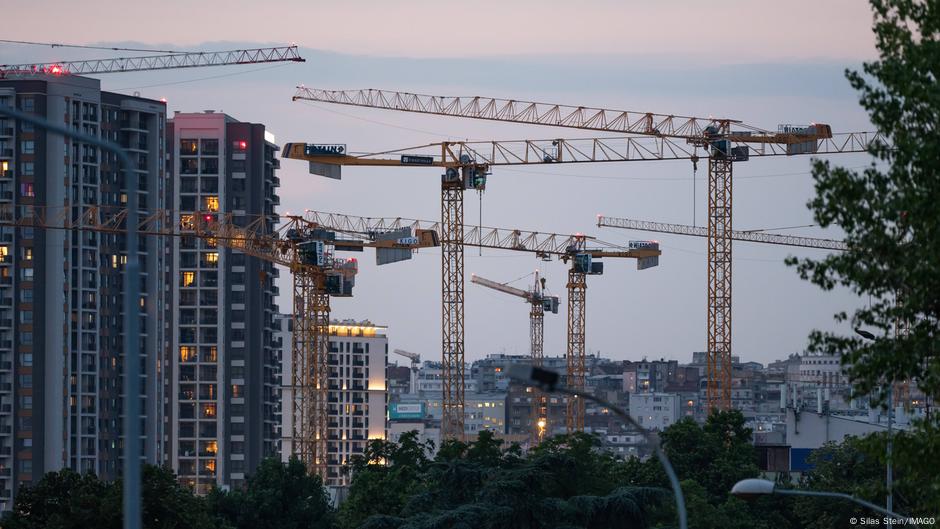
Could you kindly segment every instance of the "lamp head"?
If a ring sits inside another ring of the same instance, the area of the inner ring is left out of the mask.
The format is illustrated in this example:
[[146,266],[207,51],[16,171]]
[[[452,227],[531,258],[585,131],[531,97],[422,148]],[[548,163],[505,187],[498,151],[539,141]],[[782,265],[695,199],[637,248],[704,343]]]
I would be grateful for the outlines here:
[[760,496],[774,494],[775,484],[769,480],[759,479],[745,479],[736,483],[731,490],[731,494],[740,498],[747,500],[755,499]]

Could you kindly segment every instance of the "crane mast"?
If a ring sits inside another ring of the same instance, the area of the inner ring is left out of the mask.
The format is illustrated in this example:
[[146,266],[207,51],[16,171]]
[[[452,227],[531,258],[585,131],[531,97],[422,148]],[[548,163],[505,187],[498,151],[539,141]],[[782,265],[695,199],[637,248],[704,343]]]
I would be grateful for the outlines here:
[[[728,118],[703,118],[484,97],[433,96],[386,90],[327,90],[299,86],[292,100],[324,102],[388,110],[505,122],[630,134],[636,138],[626,139],[622,150],[605,148],[603,139],[593,141],[602,145],[600,150],[571,149],[569,144],[559,142],[552,150],[543,148],[541,160],[528,158],[529,141],[525,139],[525,156],[493,146],[489,165],[498,160],[511,164],[565,162],[569,156],[584,161],[612,161],[690,159],[695,169],[701,157],[708,157],[708,188],[706,332],[708,375],[707,395],[709,409],[730,409],[731,364],[732,182],[733,162],[747,161],[750,157],[764,156],[864,152],[875,142],[888,143],[880,133],[833,134],[828,124],[812,124],[804,126],[780,125],[775,133]],[[573,276],[569,282],[574,294],[580,291],[580,282]]]

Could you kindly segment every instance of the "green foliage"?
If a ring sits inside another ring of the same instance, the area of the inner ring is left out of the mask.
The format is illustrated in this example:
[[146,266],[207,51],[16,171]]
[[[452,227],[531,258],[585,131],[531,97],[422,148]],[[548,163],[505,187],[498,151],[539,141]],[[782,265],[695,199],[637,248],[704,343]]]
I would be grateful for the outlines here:
[[[840,284],[872,300],[869,306],[835,315],[837,320],[874,331],[875,340],[815,331],[810,337],[810,349],[841,356],[858,395],[871,395],[884,405],[891,382],[912,380],[934,402],[940,395],[940,300],[940,140],[940,3],[935,0],[871,0],[879,59],[864,65],[863,72],[846,71],[850,84],[860,92],[860,101],[875,126],[889,141],[891,146],[877,145],[870,152],[882,163],[857,172],[816,160],[813,172],[817,196],[809,204],[820,227],[837,226],[844,230],[849,250],[819,259],[790,260],[802,277],[828,290]],[[940,477],[923,470],[940,466],[940,439],[935,419],[919,424],[914,432],[902,435],[894,450],[899,488],[908,490],[911,507],[940,505]],[[894,336],[897,322],[908,322],[910,331]]]
[[[875,15],[874,28],[880,59],[864,65],[864,72],[846,71],[851,85],[861,92],[860,104],[868,111],[873,125],[890,140],[891,147],[877,144],[871,151],[884,167],[873,164],[861,173],[815,160],[813,171],[817,196],[809,204],[820,227],[837,226],[844,230],[849,249],[820,259],[790,260],[802,277],[828,290],[840,284],[873,301],[851,314],[836,314],[837,321],[850,321],[853,326],[871,329],[878,336],[872,341],[829,333],[813,332],[809,342],[812,350],[842,355],[858,394],[873,394],[883,402],[885,382],[916,379],[919,387],[934,398],[940,397],[940,366],[935,357],[940,348],[940,213],[940,131],[937,126],[940,120],[940,4],[934,0],[871,0]],[[910,322],[910,333],[895,340],[894,329],[898,321]],[[903,302],[894,302],[899,292]]]
[[325,490],[319,477],[307,474],[304,464],[294,457],[286,464],[272,458],[264,460],[249,478],[245,489],[228,492],[215,490],[207,498],[208,504],[220,519],[232,527],[238,529],[326,529],[334,526],[333,513]]
[[[17,496],[13,511],[3,520],[3,528],[25,529],[42,528],[61,529],[93,527],[105,529],[119,529],[122,525],[122,482],[104,483],[91,473],[80,475],[70,470],[63,470],[58,472],[47,473],[34,487],[21,489]],[[171,471],[164,468],[147,465],[142,470],[142,516],[144,529],[174,529],[179,528],[210,529],[218,526],[202,499],[196,497],[187,489],[179,485]]]
[[92,474],[81,475],[71,470],[65,470],[46,474],[34,487],[24,488],[18,492],[13,510],[3,519],[2,527],[9,529],[79,529],[89,527],[116,529],[120,527],[120,516],[106,508],[102,499],[112,494],[111,486],[101,481]]
[[[620,524],[636,527],[648,527],[654,507],[664,501],[665,495],[661,489],[626,486],[622,481],[624,462],[598,450],[600,440],[587,434],[576,434],[549,439],[524,457],[517,445],[503,449],[503,443],[490,432],[482,432],[474,442],[445,441],[434,460],[428,460],[417,447],[416,436],[403,437],[400,444],[374,441],[368,453],[351,464],[353,478],[349,497],[340,508],[340,521],[343,528],[393,529],[484,528],[488,529],[545,528],[600,528]],[[400,452],[410,453],[413,457],[399,457]]]

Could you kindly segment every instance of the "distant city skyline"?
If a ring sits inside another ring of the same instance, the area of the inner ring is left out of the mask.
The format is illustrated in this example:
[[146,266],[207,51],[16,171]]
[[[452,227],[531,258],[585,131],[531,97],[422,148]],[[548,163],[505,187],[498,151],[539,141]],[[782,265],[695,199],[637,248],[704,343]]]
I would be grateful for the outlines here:
[[[710,36],[702,10],[690,7],[681,21],[661,14],[658,31],[671,37],[646,40],[644,45],[560,50],[565,42],[548,28],[520,48],[503,46],[500,53],[478,44],[503,23],[491,10],[492,30],[476,32],[477,39],[458,38],[465,27],[454,29],[453,46],[438,46],[432,32],[404,32],[382,49],[346,45],[357,36],[372,40],[369,28],[385,14],[385,7],[368,10],[367,22],[352,26],[329,5],[271,11],[272,26],[225,22],[241,13],[241,4],[227,6],[211,26],[200,15],[208,4],[191,5],[185,18],[175,2],[158,14],[181,24],[125,28],[51,20],[43,32],[12,29],[8,39],[123,45],[128,38],[155,47],[230,49],[289,39],[303,23],[306,63],[280,65],[102,75],[102,89],[168,100],[168,111],[221,110],[245,120],[265,123],[281,145],[291,140],[346,143],[355,151],[373,151],[457,138],[504,139],[593,136],[582,131],[520,126],[290,102],[296,84],[329,88],[377,87],[449,95],[486,95],[681,114],[729,116],[770,129],[780,123],[829,122],[835,131],[872,130],[842,72],[873,55],[869,7],[862,2],[836,2],[815,6],[806,23],[788,27],[786,10],[809,10],[809,3],[745,10],[751,22],[732,36]],[[684,162],[645,162],[494,170],[481,206],[476,193],[466,193],[466,223],[564,233],[584,232],[618,244],[633,239],[658,239],[663,249],[660,268],[637,272],[631,262],[608,262],[604,276],[588,280],[587,349],[618,359],[663,358],[687,361],[693,351],[705,350],[705,240],[595,227],[596,214],[692,224],[705,222],[705,170],[699,168],[693,193],[691,164]],[[822,256],[820,251],[735,243],[733,354],[764,363],[804,350],[811,329],[852,331],[834,324],[830,315],[862,302],[846,290],[824,293],[781,263],[787,255]],[[371,254],[363,255],[354,298],[334,300],[333,317],[365,319],[388,326],[389,346],[412,350],[429,359],[440,357],[440,252],[423,250],[412,261],[375,268]],[[312,209],[362,215],[438,219],[440,212],[437,171],[348,168],[341,182],[308,175],[306,164],[283,160],[281,214]],[[809,157],[749,161],[735,166],[735,229],[755,229],[814,224],[805,204],[813,195]],[[471,284],[466,277],[467,360],[497,352],[528,353],[527,309],[525,303]],[[565,352],[565,264],[540,262],[529,255],[467,249],[466,273],[508,282],[539,268],[562,305],[559,314],[545,317],[545,354],[556,355]],[[0,62],[112,56],[131,53],[0,44]],[[644,17],[624,18],[618,34],[625,39],[642,35]],[[855,168],[870,163],[867,155],[830,156],[832,163]],[[786,232],[840,238],[840,231],[806,228]],[[289,308],[290,277],[283,273],[279,306]],[[766,28],[768,19],[778,23],[761,43],[748,37]],[[568,7],[532,11],[528,19],[539,20],[538,13],[566,14]],[[714,54],[711,45],[736,40],[749,46],[728,46]],[[432,6],[414,15],[418,28]],[[681,22],[707,28],[680,31]],[[525,288],[531,277],[512,284]],[[349,36],[332,37],[344,27]],[[193,20],[206,27],[192,29]]]

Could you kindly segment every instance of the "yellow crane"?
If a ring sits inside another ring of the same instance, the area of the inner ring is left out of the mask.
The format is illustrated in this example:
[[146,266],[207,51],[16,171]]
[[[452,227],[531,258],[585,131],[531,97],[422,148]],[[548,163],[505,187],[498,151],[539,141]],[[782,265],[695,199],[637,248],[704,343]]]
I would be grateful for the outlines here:
[[[351,297],[358,268],[357,260],[337,257],[336,251],[360,252],[367,247],[376,248],[376,261],[379,265],[410,259],[415,249],[438,246],[437,234],[433,230],[404,228],[388,231],[381,237],[356,233],[352,230],[326,228],[300,216],[283,216],[284,221],[276,227],[267,215],[245,216],[213,212],[179,212],[161,209],[143,210],[136,231],[143,235],[199,238],[214,246],[229,248],[288,268],[292,274],[294,299],[293,313],[291,392],[290,407],[292,420],[291,449],[311,471],[325,477],[328,431],[328,329],[330,317],[330,297]],[[92,206],[75,216],[70,208],[1,204],[0,209],[0,226],[125,233],[128,214],[127,209]]]
[[[586,317],[586,279],[588,275],[599,275],[603,273],[603,264],[599,260],[605,258],[637,258],[637,267],[642,270],[657,265],[660,251],[654,241],[632,241],[627,248],[600,241],[583,234],[566,235],[499,228],[461,225],[456,228],[463,234],[460,244],[461,252],[464,246],[529,252],[544,260],[556,258],[570,264],[568,276],[567,346],[566,361],[568,385],[577,390],[585,390],[586,356],[585,339]],[[404,228],[433,230],[439,233],[444,231],[444,223],[411,219],[357,217],[343,214],[308,211],[305,217],[316,224],[337,229],[344,229],[362,233],[380,234],[385,231]],[[584,426],[584,401],[577,396],[567,401],[566,424],[569,431],[582,431]],[[452,409],[459,410],[460,416],[451,420],[458,421],[460,429],[452,437],[463,435],[463,362],[461,357],[459,381],[453,384],[460,392],[454,392]]]
[[[539,271],[534,271],[535,279],[532,288],[527,291],[471,274],[471,282],[501,292],[521,298],[530,305],[529,319],[530,353],[533,366],[541,367],[543,363],[544,321],[545,310],[554,314],[558,314],[558,297],[545,294],[545,277],[539,277]],[[547,399],[544,393],[535,388],[529,388],[533,392],[532,423],[533,427],[532,438],[535,444],[542,440],[548,425]]]
[[[707,397],[710,408],[728,409],[731,403],[731,288],[732,164],[754,157],[865,152],[876,142],[888,143],[882,134],[875,132],[832,133],[830,125],[814,123],[804,125],[784,124],[771,131],[726,118],[685,116],[487,97],[438,96],[387,90],[328,90],[299,86],[292,100],[321,102],[387,110],[615,133],[629,135],[618,139],[557,140],[543,149],[532,149],[532,155],[544,154],[543,163],[560,163],[574,161],[692,160],[694,171],[702,158],[708,159],[707,356]],[[509,158],[517,160],[520,152],[526,155],[524,163],[541,163],[528,157],[530,141],[515,142],[480,142],[463,144],[480,150],[479,162]],[[515,146],[517,151],[505,151]]]

